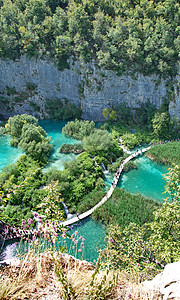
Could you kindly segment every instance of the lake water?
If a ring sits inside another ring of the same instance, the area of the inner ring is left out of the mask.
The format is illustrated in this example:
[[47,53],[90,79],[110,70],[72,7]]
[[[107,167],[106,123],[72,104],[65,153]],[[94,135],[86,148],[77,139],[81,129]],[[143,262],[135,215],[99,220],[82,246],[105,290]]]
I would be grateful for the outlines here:
[[4,135],[6,136],[0,136],[0,171],[5,167],[8,165],[13,163],[18,160],[23,153],[23,151],[22,150],[18,148],[12,147],[9,146],[10,136],[8,135]]
[[[67,232],[69,236],[77,232],[76,241],[81,235],[85,239],[84,244],[84,249],[81,253],[77,250],[81,248],[80,245],[81,241],[80,239],[77,245],[77,249],[73,249],[71,239],[66,238],[66,243],[64,243],[64,239],[60,236],[56,242],[56,248],[62,247],[67,245],[68,251],[66,252],[80,259],[84,259],[92,263],[96,261],[98,257],[100,249],[103,249],[105,246],[105,230],[104,226],[100,223],[89,217],[85,219],[72,226],[72,229]],[[18,243],[17,241],[9,241],[3,249],[2,253],[0,255],[0,261],[4,261],[4,260],[8,261],[17,256],[18,251],[19,251],[17,247]],[[21,247],[21,253],[25,253],[24,249],[25,249],[24,243]],[[46,243],[46,250],[48,247]]]
[[[162,201],[163,197],[162,193],[164,189],[165,182],[161,175],[167,172],[167,167],[160,165],[149,160],[147,157],[142,156],[134,160],[138,168],[123,174],[119,182],[118,186],[133,193],[139,192],[149,197]],[[73,154],[63,154],[59,153],[60,146],[64,143],[74,144],[80,142],[74,139],[66,137],[61,131],[66,122],[58,122],[46,120],[39,122],[51,138],[51,141],[53,145],[53,151],[51,155],[49,163],[46,167],[45,170],[51,167],[56,167],[62,171],[64,162],[71,160],[77,156]],[[89,261],[97,260],[98,254],[97,249],[104,248],[105,244],[104,240],[105,236],[105,229],[100,223],[95,221],[90,218],[88,218],[79,225],[74,225],[70,235],[76,230],[85,238],[85,250],[83,258]],[[9,146],[10,136],[5,136],[0,138],[0,170],[7,165],[16,161],[22,155],[22,151],[20,149]],[[8,259],[16,250],[16,243],[12,243],[3,249],[2,259]],[[106,175],[105,183],[107,187],[111,185],[113,176],[111,175]]]
[[[123,174],[122,175],[118,183],[118,187],[123,188],[131,193],[135,193],[135,194],[139,192],[145,196],[160,201],[162,201],[166,196],[167,195],[163,194],[164,191],[165,181],[163,178],[163,174],[167,173],[168,171],[168,167],[157,163],[152,161],[146,157],[145,156],[141,156],[137,158],[134,161],[137,167],[137,169],[133,169]],[[106,175],[105,178],[106,185],[109,186],[111,185],[113,176],[111,175]]]

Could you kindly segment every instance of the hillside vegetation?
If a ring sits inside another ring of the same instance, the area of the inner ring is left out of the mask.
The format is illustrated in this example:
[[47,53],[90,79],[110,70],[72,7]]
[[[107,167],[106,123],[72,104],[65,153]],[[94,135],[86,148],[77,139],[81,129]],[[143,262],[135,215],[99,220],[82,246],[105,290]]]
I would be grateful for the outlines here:
[[180,141],[176,141],[178,142],[170,142],[166,144],[156,145],[158,146],[153,147],[148,151],[147,156],[156,161],[161,163],[170,164],[174,163],[175,164],[180,164],[180,154],[179,156],[180,150]]
[[15,59],[26,53],[30,57],[50,57],[58,59],[60,69],[68,66],[67,59],[72,56],[86,62],[90,62],[92,59],[97,62],[98,66],[116,70],[120,74],[129,67],[133,70],[139,71],[147,75],[155,72],[164,76],[174,76],[177,71],[176,66],[180,49],[180,41],[179,12],[180,5],[178,0],[158,0],[154,1],[144,0],[139,1],[121,0],[101,0],[97,1],[93,0],[60,0],[56,1],[50,0],[9,0],[5,1],[0,1],[0,28],[1,32],[0,43],[0,56],[6,58]]

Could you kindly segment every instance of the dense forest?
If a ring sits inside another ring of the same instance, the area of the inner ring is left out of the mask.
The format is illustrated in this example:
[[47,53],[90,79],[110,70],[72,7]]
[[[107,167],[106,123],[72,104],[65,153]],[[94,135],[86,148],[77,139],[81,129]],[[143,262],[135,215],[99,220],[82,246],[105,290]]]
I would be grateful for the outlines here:
[[49,57],[57,60],[59,69],[68,68],[68,58],[73,57],[84,62],[89,62],[93,60],[99,67],[103,67],[115,70],[118,74],[122,74],[125,70],[129,69],[141,72],[146,75],[153,73],[161,74],[163,77],[170,76],[174,76],[177,72],[177,66],[178,56],[180,52],[180,6],[179,1],[175,0],[98,0],[27,0],[0,0],[0,57],[14,59],[18,59],[21,55],[26,54],[30,57]]

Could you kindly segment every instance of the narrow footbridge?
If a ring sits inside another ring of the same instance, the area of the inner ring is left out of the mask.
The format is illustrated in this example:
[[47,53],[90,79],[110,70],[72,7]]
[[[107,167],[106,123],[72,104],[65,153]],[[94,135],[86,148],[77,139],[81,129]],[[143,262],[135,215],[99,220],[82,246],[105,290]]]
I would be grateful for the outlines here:
[[145,148],[144,148],[136,151],[125,159],[118,169],[115,175],[111,186],[107,193],[98,204],[97,203],[94,207],[87,211],[83,213],[78,216],[72,218],[60,223],[61,226],[68,226],[73,224],[89,216],[99,207],[108,200],[111,196],[113,192],[116,187],[120,177],[123,170],[124,165],[135,157],[136,157],[143,153],[147,151],[152,147],[150,146]]

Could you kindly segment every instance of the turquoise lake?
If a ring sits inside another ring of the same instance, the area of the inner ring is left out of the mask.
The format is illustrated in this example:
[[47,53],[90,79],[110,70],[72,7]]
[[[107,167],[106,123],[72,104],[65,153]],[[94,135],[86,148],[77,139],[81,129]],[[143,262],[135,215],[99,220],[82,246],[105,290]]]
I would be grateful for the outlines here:
[[[142,156],[134,160],[138,168],[123,174],[119,182],[118,186],[132,193],[137,193],[139,192],[148,197],[161,201],[166,196],[162,195],[164,189],[165,182],[163,179],[162,175],[168,172],[168,168],[167,167],[153,162],[144,156]],[[78,225],[74,225],[70,235],[76,230],[85,238],[85,250],[83,258],[89,261],[97,260],[98,254],[97,250],[105,246],[104,237],[105,239],[105,230],[101,223],[95,221],[90,218],[88,218]],[[46,167],[45,170],[52,167],[56,167],[61,171],[63,168],[63,163],[77,157],[73,154],[63,154],[59,153],[60,146],[64,143],[79,143],[79,141],[65,136],[61,131],[66,122],[57,122],[44,120],[39,122],[41,126],[45,129],[49,136],[51,136],[51,141],[53,145],[53,151],[50,158],[49,163]],[[0,170],[9,164],[14,162],[22,155],[22,151],[20,149],[9,146],[10,136],[6,136],[4,137],[0,137]],[[5,248],[1,256],[4,259],[8,259],[16,249],[16,244],[14,242]],[[111,185],[113,177],[112,175],[106,175],[105,181],[106,187]]]
[[[145,196],[149,198],[152,198],[156,200],[161,201],[166,197],[163,193],[164,191],[165,181],[163,178],[163,174],[167,173],[169,171],[168,170],[167,166],[162,165],[152,161],[146,157],[145,156],[141,156],[137,158],[134,161],[137,167],[137,169],[133,169],[122,175],[118,183],[118,187],[123,188],[131,193],[135,194],[139,192]],[[111,175],[106,175],[105,178],[105,182],[107,186],[111,186],[113,176]]]
[[13,147],[11,147],[9,146],[10,136],[8,135],[4,136],[0,136],[0,171],[5,167],[8,165],[13,163],[18,160],[18,159],[23,153],[24,152],[20,149]]

